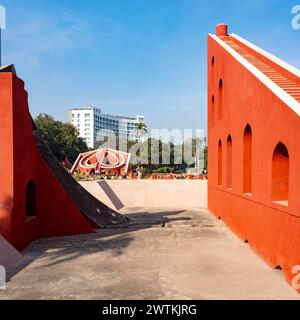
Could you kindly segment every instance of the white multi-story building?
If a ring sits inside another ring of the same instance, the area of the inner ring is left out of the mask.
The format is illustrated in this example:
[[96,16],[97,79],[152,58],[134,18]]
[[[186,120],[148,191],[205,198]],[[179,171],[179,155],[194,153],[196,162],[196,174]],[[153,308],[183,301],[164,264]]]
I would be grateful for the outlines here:
[[68,114],[68,121],[77,128],[81,137],[85,140],[89,148],[94,148],[96,140],[103,136],[110,136],[115,135],[116,137],[123,138],[137,142],[141,140],[142,138],[137,129],[137,125],[140,123],[144,123],[144,116],[138,115],[135,118],[111,115],[102,113],[101,109],[98,109],[91,106],[83,107],[75,108],[71,109]]

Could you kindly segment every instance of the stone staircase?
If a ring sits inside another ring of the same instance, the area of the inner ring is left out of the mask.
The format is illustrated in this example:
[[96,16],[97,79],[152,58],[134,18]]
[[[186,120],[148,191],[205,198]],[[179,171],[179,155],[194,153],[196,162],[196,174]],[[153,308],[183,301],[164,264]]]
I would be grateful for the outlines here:
[[271,80],[285,91],[297,101],[300,103],[300,85],[294,81],[285,76],[280,73],[274,68],[265,62],[248,52],[243,48],[229,38],[225,37],[222,40],[234,50],[264,74]]

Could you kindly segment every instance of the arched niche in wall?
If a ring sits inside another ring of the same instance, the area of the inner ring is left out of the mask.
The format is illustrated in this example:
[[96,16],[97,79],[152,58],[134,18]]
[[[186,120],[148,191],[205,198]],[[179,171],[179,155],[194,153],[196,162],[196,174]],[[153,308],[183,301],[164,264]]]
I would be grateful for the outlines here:
[[37,216],[36,207],[36,186],[33,180],[32,180],[30,181],[29,181],[26,187],[26,218],[29,219]]
[[276,146],[273,153],[272,160],[272,189],[271,196],[273,201],[283,205],[288,205],[289,191],[289,153],[287,147],[280,141]]
[[252,132],[251,125],[247,124],[244,131],[243,142],[243,193],[251,195],[252,193]]
[[222,186],[223,182],[223,176],[222,167],[223,157],[222,142],[223,141],[219,140],[218,145],[218,186]]
[[232,139],[230,134],[227,139],[226,157],[226,185],[227,189],[232,189]]
[[222,117],[223,109],[223,80],[221,79],[219,80],[218,89],[218,109],[219,119],[223,118]]

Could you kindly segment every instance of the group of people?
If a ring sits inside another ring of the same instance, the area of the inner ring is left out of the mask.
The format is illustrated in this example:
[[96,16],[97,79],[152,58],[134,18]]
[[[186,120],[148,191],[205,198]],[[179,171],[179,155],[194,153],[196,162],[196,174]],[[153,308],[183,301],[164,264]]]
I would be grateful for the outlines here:
[[85,178],[90,179],[90,178],[95,180],[104,179],[108,179],[112,177],[116,179],[127,179],[127,174],[121,174],[117,172],[111,172],[109,169],[108,171],[104,170],[94,169],[92,167],[92,169],[85,171],[84,176]]

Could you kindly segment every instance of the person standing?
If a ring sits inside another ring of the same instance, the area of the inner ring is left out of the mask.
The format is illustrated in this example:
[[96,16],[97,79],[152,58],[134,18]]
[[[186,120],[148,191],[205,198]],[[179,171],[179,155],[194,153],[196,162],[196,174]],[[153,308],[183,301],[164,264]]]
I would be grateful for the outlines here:
[[141,179],[142,177],[142,167],[139,165],[136,170],[137,175],[138,179]]

